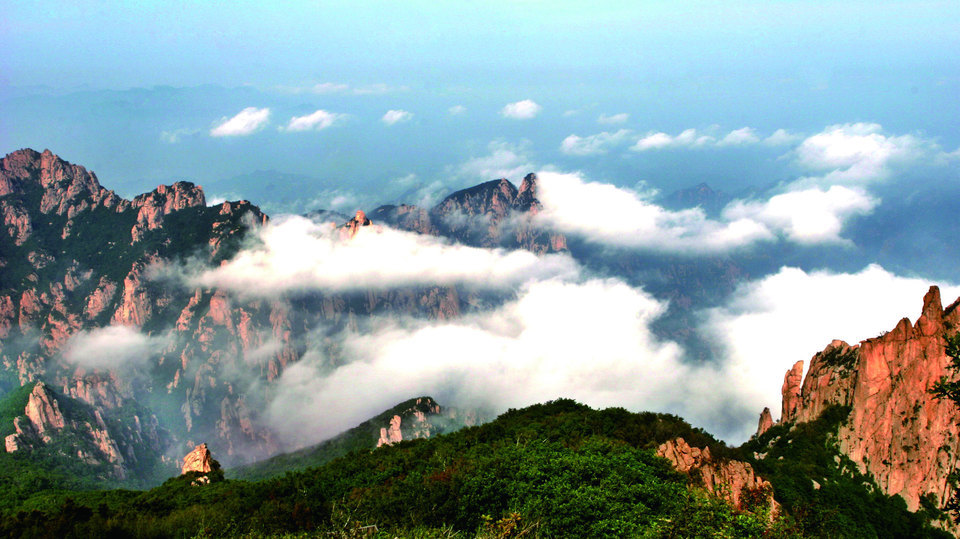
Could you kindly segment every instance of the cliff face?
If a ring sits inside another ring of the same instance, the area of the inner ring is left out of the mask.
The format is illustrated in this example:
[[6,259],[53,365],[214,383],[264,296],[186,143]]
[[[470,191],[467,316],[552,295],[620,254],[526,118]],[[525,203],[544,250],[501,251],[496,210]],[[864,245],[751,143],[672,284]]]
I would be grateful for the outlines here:
[[[265,456],[284,449],[259,416],[270,384],[303,355],[311,333],[321,326],[327,331],[357,330],[365,316],[394,314],[437,319],[457,318],[467,306],[480,303],[472,290],[431,286],[339,293],[312,293],[271,300],[240,298],[217,289],[186,289],[156,280],[152,269],[189,258],[196,263],[218,265],[236,253],[247,234],[269,220],[258,208],[243,200],[208,207],[201,187],[180,181],[127,200],[102,187],[94,174],[47,151],[20,150],[0,160],[0,208],[4,228],[0,229],[0,367],[24,384],[42,380],[63,395],[112,416],[136,402],[149,402],[172,437],[169,445],[149,450],[178,456],[202,439],[217,443],[226,462]],[[528,218],[537,211],[535,176],[527,177],[519,190],[505,180],[456,193],[432,211],[406,206],[387,207],[373,216],[379,221],[424,234],[443,234],[459,241],[530,248],[538,252],[564,248],[564,239],[533,228]],[[131,326],[143,335],[166,336],[138,377],[120,376],[116,372],[86,368],[63,360],[64,345],[77,333],[111,325]],[[324,350],[334,364],[342,359],[333,344]],[[480,236],[472,236],[472,226],[457,227],[467,222],[482,222]],[[406,440],[407,423],[400,427]]]
[[379,440],[375,446],[389,445],[400,441],[421,438],[429,438],[432,431],[436,430],[430,420],[441,414],[441,407],[432,398],[423,397],[417,399],[413,406],[396,414],[391,418],[388,426],[381,427]]
[[835,404],[851,407],[850,417],[838,432],[839,449],[858,465],[862,472],[870,472],[884,492],[903,497],[911,511],[919,509],[921,497],[930,496],[942,508],[952,492],[947,477],[957,465],[960,448],[960,412],[952,402],[935,399],[928,391],[941,376],[953,374],[948,372],[949,357],[945,353],[945,336],[954,334],[960,327],[959,300],[943,310],[938,287],[932,287],[924,297],[922,312],[914,325],[905,317],[889,332],[856,345],[834,341],[811,359],[809,368],[801,386],[798,378],[803,365],[798,365],[786,374],[783,390],[783,422],[805,422],[817,418],[826,407]]
[[164,441],[154,416],[147,416],[139,411],[128,411],[129,421],[121,421],[110,413],[51,390],[45,383],[37,382],[28,397],[22,414],[13,418],[14,433],[4,439],[6,452],[35,452],[61,454],[67,450],[103,477],[118,479],[128,478],[130,470],[140,464],[153,464],[152,460],[158,456],[153,448],[161,447]]

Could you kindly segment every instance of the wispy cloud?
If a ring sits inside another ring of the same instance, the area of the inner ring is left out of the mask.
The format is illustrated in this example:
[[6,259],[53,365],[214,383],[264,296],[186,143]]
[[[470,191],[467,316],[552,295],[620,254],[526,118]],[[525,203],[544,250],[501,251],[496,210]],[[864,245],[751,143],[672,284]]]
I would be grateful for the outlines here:
[[622,143],[632,135],[632,131],[626,129],[622,129],[615,132],[603,132],[596,134],[583,137],[573,134],[567,137],[562,141],[560,149],[564,154],[581,156],[594,155],[606,153],[610,147]]
[[325,129],[334,125],[338,122],[343,120],[347,115],[338,113],[334,113],[321,109],[307,115],[291,118],[285,129],[287,131],[297,132],[297,131],[320,130]]
[[503,141],[492,141],[488,146],[489,155],[471,158],[456,169],[455,174],[471,181],[485,181],[502,178],[519,178],[536,169],[526,152],[528,144],[513,144]]
[[403,110],[389,110],[381,119],[382,122],[389,126],[395,125],[395,124],[408,121],[413,117],[413,113]]
[[163,142],[170,144],[175,144],[180,142],[182,138],[194,135],[201,131],[197,129],[192,129],[183,128],[170,131],[161,131],[160,137]]
[[613,115],[602,114],[598,117],[597,122],[601,124],[611,125],[622,124],[627,122],[629,118],[629,113],[618,113]]
[[223,117],[219,124],[210,130],[210,135],[214,137],[239,136],[249,135],[259,130],[266,125],[269,120],[270,114],[270,108],[263,108],[249,107],[244,109],[235,116],[229,118]]
[[467,110],[465,106],[461,105],[457,105],[453,106],[448,109],[448,113],[451,115],[459,115],[464,114]]
[[76,333],[69,339],[63,349],[63,357],[68,363],[87,369],[124,371],[144,366],[153,357],[158,356],[170,343],[172,338],[169,334],[149,335],[140,332],[137,328],[126,326],[107,326]]
[[540,113],[543,107],[531,100],[527,99],[505,105],[501,111],[501,115],[508,118],[524,120],[533,118]]
[[760,142],[760,139],[753,128],[749,127],[744,127],[732,131],[718,141],[718,145],[725,146],[737,146],[753,144]]

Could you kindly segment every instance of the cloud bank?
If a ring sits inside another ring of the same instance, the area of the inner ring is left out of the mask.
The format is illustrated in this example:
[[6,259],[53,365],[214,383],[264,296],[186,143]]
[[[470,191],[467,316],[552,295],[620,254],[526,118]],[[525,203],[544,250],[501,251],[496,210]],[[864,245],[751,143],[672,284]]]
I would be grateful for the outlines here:
[[617,145],[623,142],[631,136],[632,132],[626,129],[622,129],[615,132],[604,132],[584,137],[572,134],[563,140],[560,147],[561,151],[567,155],[584,156],[594,155],[606,153],[610,147]]
[[266,125],[269,120],[270,112],[270,108],[263,108],[249,107],[244,109],[236,115],[230,118],[223,118],[218,125],[211,129],[210,135],[214,137],[241,136],[249,135],[256,132]]
[[258,233],[259,244],[243,250],[230,261],[216,268],[190,272],[184,277],[190,287],[220,287],[246,296],[271,296],[291,292],[315,290],[338,291],[364,289],[386,289],[403,286],[463,284],[486,288],[499,288],[515,286],[532,279],[575,275],[579,270],[577,264],[567,255],[538,256],[526,251],[509,251],[477,248],[456,244],[434,237],[380,227],[363,228],[353,239],[344,238],[339,230],[299,217],[290,217],[262,227]]

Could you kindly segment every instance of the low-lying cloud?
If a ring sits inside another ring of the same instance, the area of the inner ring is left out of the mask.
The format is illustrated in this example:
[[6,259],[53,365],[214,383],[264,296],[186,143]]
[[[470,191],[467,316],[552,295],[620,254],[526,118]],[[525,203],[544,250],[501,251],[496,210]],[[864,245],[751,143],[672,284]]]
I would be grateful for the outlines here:
[[[572,283],[555,279],[531,283],[523,287],[518,299],[491,311],[452,322],[403,325],[385,321],[374,332],[346,335],[342,349],[352,360],[336,367],[320,353],[287,368],[279,381],[280,386],[266,416],[281,427],[283,436],[304,444],[337,433],[409,397],[428,393],[447,405],[502,410],[569,396],[594,407],[621,406],[634,410],[653,410],[677,413],[702,425],[730,412],[715,404],[724,399],[723,391],[717,391],[708,399],[702,398],[715,381],[712,369],[691,367],[681,362],[682,350],[674,343],[657,340],[648,325],[662,313],[667,305],[617,280],[590,280]],[[345,411],[343,402],[352,403]]]
[[152,336],[141,333],[136,327],[113,325],[100,328],[78,332],[69,339],[63,349],[63,358],[68,363],[85,369],[126,371],[144,366],[153,358],[159,356],[170,343],[172,338],[169,334],[156,335]]
[[622,129],[615,132],[603,132],[596,134],[583,137],[573,134],[570,135],[563,140],[560,148],[562,152],[568,155],[585,156],[601,154],[605,153],[612,147],[626,141],[631,136],[632,131],[626,129]]
[[516,286],[533,279],[575,275],[580,269],[570,256],[558,254],[538,256],[526,251],[475,248],[451,243],[443,239],[376,226],[362,228],[354,238],[345,237],[343,231],[328,224],[319,224],[301,217],[290,217],[262,227],[258,232],[258,244],[243,250],[228,262],[216,268],[188,271],[185,278],[189,286],[216,287],[227,289],[242,295],[269,296],[291,292],[317,290],[385,289],[414,285],[440,285],[463,284],[487,288],[498,288]]
[[256,132],[264,127],[270,119],[270,108],[263,108],[249,107],[244,109],[233,117],[227,118],[222,118],[219,124],[210,130],[210,135],[214,137],[241,136],[248,135]]

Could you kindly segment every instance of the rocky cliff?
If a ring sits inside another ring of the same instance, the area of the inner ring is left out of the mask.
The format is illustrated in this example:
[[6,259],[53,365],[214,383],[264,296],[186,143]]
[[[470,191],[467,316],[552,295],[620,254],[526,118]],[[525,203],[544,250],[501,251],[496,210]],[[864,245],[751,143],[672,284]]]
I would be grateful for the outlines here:
[[954,376],[947,369],[949,359],[945,352],[945,337],[956,333],[960,327],[959,300],[943,309],[938,287],[931,287],[924,298],[921,313],[915,324],[905,317],[889,332],[853,345],[835,340],[810,360],[806,376],[802,377],[802,364],[798,363],[786,374],[783,386],[783,407],[781,423],[807,422],[817,418],[829,405],[850,406],[850,415],[837,434],[839,449],[859,467],[861,472],[870,473],[884,492],[902,497],[913,512],[921,507],[921,499],[925,498],[942,508],[953,490],[947,477],[957,467],[960,448],[960,412],[952,402],[935,399],[928,391],[944,375]]
[[[182,263],[218,265],[235,254],[250,231],[268,222],[268,217],[247,201],[231,201],[208,207],[202,188],[187,181],[162,186],[129,201],[100,186],[95,175],[48,152],[28,150],[13,152],[0,161],[0,210],[5,228],[0,229],[0,391],[41,380],[64,396],[113,416],[137,402],[147,404],[172,436],[169,446],[150,448],[173,459],[203,439],[218,444],[225,462],[261,457],[285,449],[259,415],[273,384],[289,365],[299,360],[318,327],[329,333],[358,328],[366,316],[398,314],[423,318],[452,319],[479,302],[475,291],[432,286],[354,292],[302,294],[270,300],[241,298],[223,291],[166,282],[156,269]],[[375,214],[377,221],[426,234],[440,234],[479,245],[521,245],[538,252],[563,248],[564,238],[532,228],[529,217],[537,211],[535,176],[527,177],[519,190],[505,180],[458,192],[429,212],[410,206],[389,207]],[[112,325],[130,327],[160,343],[134,375],[64,360],[64,346],[77,334]],[[328,340],[321,343],[332,364],[341,361],[337,347]],[[466,221],[483,223],[484,234],[474,235]]]

